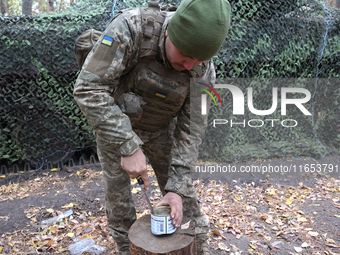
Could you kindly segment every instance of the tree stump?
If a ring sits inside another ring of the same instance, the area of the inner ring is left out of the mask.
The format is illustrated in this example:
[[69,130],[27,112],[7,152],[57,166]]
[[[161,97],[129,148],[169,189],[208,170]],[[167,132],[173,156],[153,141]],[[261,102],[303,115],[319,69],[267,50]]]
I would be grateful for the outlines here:
[[183,219],[182,226],[176,230],[173,234],[167,235],[159,235],[159,236],[152,234],[151,229],[151,215],[145,215],[137,220],[131,227],[128,234],[130,245],[130,251],[131,255],[155,255],[159,254],[168,255],[179,255],[183,254],[188,255],[196,255],[195,229],[194,224],[187,219]]

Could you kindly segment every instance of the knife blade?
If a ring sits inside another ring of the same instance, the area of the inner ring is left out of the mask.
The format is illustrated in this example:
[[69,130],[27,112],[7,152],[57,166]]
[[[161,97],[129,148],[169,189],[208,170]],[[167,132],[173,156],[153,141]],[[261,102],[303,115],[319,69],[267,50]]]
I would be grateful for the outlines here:
[[145,189],[144,184],[144,182],[141,176],[139,175],[136,179],[139,185],[142,186],[143,184],[142,190],[146,199],[148,205],[150,210],[151,214],[154,214],[154,211],[148,196]]

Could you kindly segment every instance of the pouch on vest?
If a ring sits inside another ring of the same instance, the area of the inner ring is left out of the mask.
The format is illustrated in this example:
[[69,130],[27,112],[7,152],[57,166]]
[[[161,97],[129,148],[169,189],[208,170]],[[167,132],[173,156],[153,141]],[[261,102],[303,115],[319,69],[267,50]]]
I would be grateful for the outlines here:
[[99,31],[94,29],[89,29],[84,32],[76,39],[75,50],[76,59],[80,70],[81,70],[84,62],[88,54],[91,50],[102,34],[103,33]]
[[132,122],[133,121],[138,121],[141,117],[143,112],[142,107],[145,103],[142,98],[143,97],[139,96],[132,92],[128,92],[130,93],[125,93],[121,95],[117,103],[122,112],[129,116]]

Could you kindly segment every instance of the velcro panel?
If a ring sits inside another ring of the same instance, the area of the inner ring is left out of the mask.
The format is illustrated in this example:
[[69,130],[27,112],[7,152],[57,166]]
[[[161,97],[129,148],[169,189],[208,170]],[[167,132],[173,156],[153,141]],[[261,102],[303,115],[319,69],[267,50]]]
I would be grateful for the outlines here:
[[92,56],[91,60],[87,65],[85,68],[86,71],[90,72],[99,76],[102,77],[105,75],[108,69],[111,64],[114,57],[115,57],[117,48],[119,44],[118,42],[113,40],[113,38],[105,36],[100,43]]

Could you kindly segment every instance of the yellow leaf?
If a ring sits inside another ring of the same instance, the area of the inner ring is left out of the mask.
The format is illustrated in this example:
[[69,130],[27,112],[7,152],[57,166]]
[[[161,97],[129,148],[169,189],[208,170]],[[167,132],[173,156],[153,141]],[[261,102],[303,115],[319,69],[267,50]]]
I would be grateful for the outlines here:
[[[1,176],[0,177],[1,178],[5,178],[7,176],[3,175]],[[0,250],[0,252],[1,252],[1,251]]]
[[69,203],[69,204],[62,206],[62,208],[73,208],[74,204],[73,203]]
[[308,222],[308,220],[306,218],[302,217],[298,218],[298,221],[301,222]]
[[237,196],[234,197],[239,201],[241,201],[241,198]]
[[56,228],[55,227],[51,227],[50,230],[52,234],[55,234],[56,232]]
[[133,187],[132,192],[133,193],[135,194],[139,192],[138,191],[135,187]]
[[248,245],[254,250],[256,250],[256,247],[254,245],[250,244]]
[[138,183],[139,182],[135,179],[131,179],[131,185],[134,185]]
[[49,171],[54,172],[58,170],[58,168],[54,168]]
[[340,215],[334,215],[334,217],[339,218],[340,218]]
[[74,233],[68,233],[67,236],[71,238],[74,237]]
[[291,199],[288,198],[286,201],[287,206],[288,205],[291,205],[292,203]]
[[275,189],[270,189],[265,192],[270,195],[275,195]]
[[326,242],[330,244],[336,244],[334,240],[332,239],[328,239],[330,238],[326,239]]
[[2,246],[0,246],[0,253],[1,253],[4,247]]
[[50,208],[45,210],[49,213],[53,213],[54,211],[54,209]]

